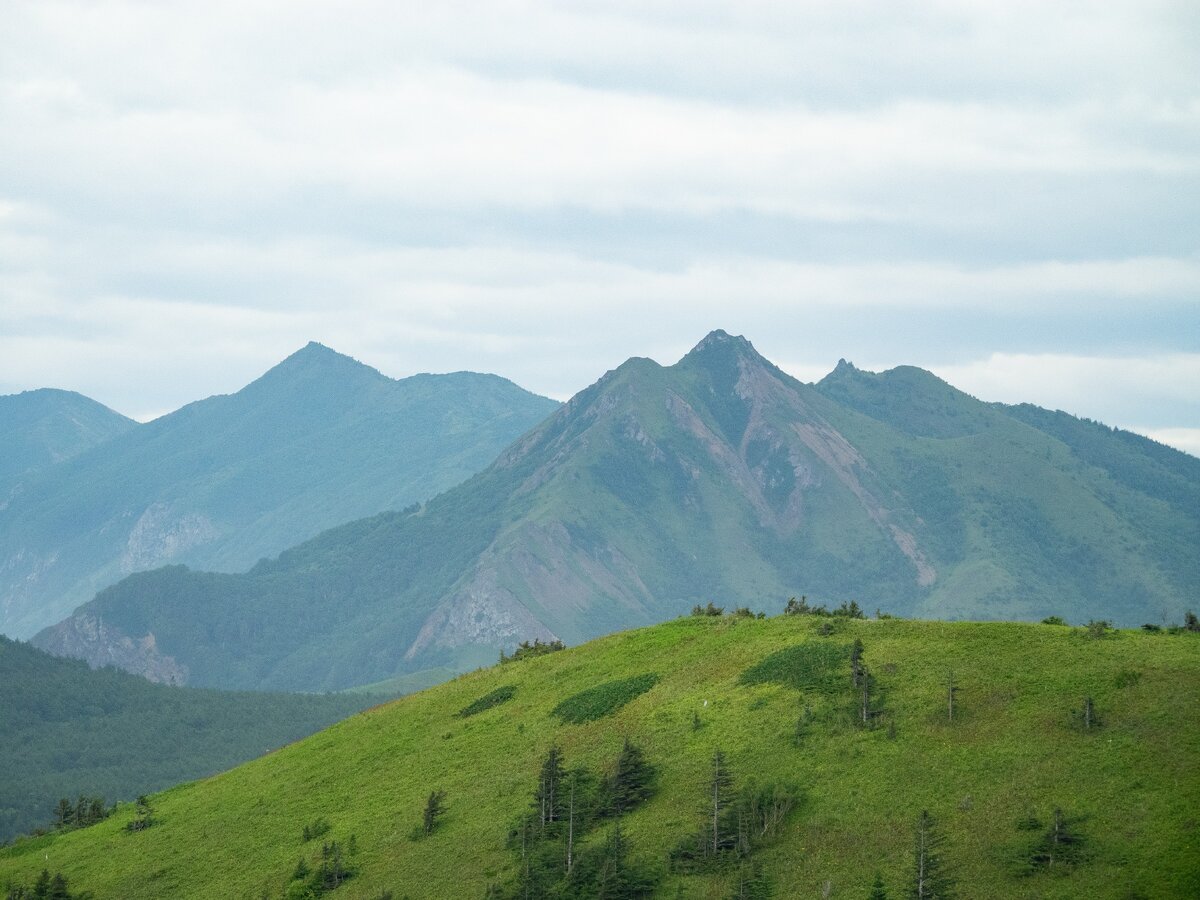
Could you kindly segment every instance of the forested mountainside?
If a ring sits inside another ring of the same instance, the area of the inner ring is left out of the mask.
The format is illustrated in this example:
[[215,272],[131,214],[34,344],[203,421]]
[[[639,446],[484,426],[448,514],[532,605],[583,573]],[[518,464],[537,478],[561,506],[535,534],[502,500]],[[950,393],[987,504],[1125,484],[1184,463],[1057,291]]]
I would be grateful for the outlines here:
[[239,392],[201,400],[16,481],[0,504],[0,631],[23,638],[63,618],[97,591],[131,573],[176,562],[221,571],[240,571],[333,525],[425,500],[486,467],[501,449],[553,411],[558,403],[532,394],[497,376],[468,373],[417,376],[396,380],[318,344],[310,344]]
[[56,802],[65,797],[75,806],[79,797],[104,799],[105,805],[222,771],[314,732],[374,702],[370,696],[327,696],[232,692],[165,686],[112,668],[93,671],[81,661],[56,658],[25,644],[0,637],[0,810],[0,842],[52,823]]
[[504,451],[487,470],[414,511],[385,514],[331,530],[239,576],[172,567],[129,577],[35,639],[44,649],[210,686],[333,690],[436,667],[471,668],[525,638],[577,642],[618,629],[672,618],[712,598],[780,607],[792,594],[931,618],[1111,620],[1125,625],[1181,620],[1200,577],[1200,461],[1152,442],[1060,414],[981,403],[921,370],[901,368],[877,376],[844,364],[816,386],[797,382],[759,355],[745,339],[715,331],[674,366],[634,358],[606,375]]

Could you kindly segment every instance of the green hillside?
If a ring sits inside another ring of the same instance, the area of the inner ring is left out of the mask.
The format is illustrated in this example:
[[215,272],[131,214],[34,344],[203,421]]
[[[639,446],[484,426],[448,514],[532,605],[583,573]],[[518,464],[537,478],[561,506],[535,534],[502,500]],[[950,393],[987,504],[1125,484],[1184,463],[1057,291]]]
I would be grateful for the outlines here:
[[938,619],[1107,619],[1127,626],[1181,620],[1200,576],[1200,461],[1152,442],[1060,414],[984,404],[917,368],[874,375],[844,364],[817,386],[799,383],[762,358],[746,340],[716,331],[672,367],[634,358],[600,379],[511,446],[484,472],[411,512],[386,514],[333,529],[242,575],[217,575],[173,567],[128,577],[34,640],[53,652],[118,663],[121,650],[154,635],[154,651],[138,670],[187,671],[189,683],[223,687],[316,690],[341,689],[428,670],[473,668],[521,640],[558,638],[573,644],[616,630],[669,619],[712,597],[767,604],[776,612],[790,594]]
[[40,389],[0,397],[0,503],[7,502],[12,480],[29,472],[72,457],[136,426],[134,421],[78,393],[52,389]]
[[[919,814],[930,813],[943,871],[957,882],[957,896],[976,898],[1180,898],[1200,894],[1200,636],[1020,624],[867,620],[798,615],[767,619],[700,616],[610,636],[580,647],[498,665],[352,717],[327,730],[213,779],[174,788],[151,798],[153,827],[131,833],[132,806],[86,830],[24,841],[0,852],[0,883],[31,882],[45,866],[99,897],[296,897],[336,855],[344,883],[322,895],[340,898],[449,898],[522,895],[521,837],[532,865],[540,860],[556,879],[564,877],[568,814],[542,828],[534,799],[551,746],[561,751],[560,810],[574,770],[578,791],[570,824],[576,885],[567,896],[596,896],[586,880],[638,872],[663,897],[776,896],[867,897],[878,872],[890,897],[908,896]],[[603,813],[587,800],[614,766],[627,738],[655,771],[648,791],[625,792],[627,811]],[[731,802],[717,824],[722,848],[712,859],[697,858],[695,836],[711,828],[713,757],[720,749],[729,779],[718,791]],[[434,791],[441,791],[444,811],[423,834],[423,810]],[[857,657],[860,683],[869,685],[867,724],[852,665]],[[618,824],[627,846],[623,864],[613,833]],[[738,823],[767,821],[766,834]],[[301,859],[310,874],[292,880]]]
[[310,344],[237,393],[201,400],[21,480],[8,505],[0,509],[0,631],[23,638],[58,620],[106,586],[133,572],[179,562],[219,571],[240,571],[333,525],[424,500],[481,470],[512,440],[544,418],[559,405],[495,376],[469,373],[412,376],[398,381],[318,344]]
[[89,670],[84,662],[52,657],[28,645],[0,637],[0,828],[0,842],[50,823],[53,804],[62,797],[101,796],[111,803],[229,768],[325,727],[373,702],[370,697],[318,696],[226,692],[156,685],[116,669]]

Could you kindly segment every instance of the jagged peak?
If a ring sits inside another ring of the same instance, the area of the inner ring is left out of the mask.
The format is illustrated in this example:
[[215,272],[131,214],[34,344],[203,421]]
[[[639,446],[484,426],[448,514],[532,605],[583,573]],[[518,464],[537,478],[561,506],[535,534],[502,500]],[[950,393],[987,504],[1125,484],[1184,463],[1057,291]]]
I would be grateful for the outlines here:
[[715,329],[708,334],[689,352],[688,356],[702,353],[717,348],[733,348],[741,352],[746,352],[758,355],[751,342],[742,335],[732,335],[722,329]]
[[732,361],[739,369],[747,365],[775,369],[774,365],[759,353],[750,341],[741,335],[732,335],[720,328],[709,333],[690,351],[680,360],[680,365],[697,365],[706,369],[725,368]]

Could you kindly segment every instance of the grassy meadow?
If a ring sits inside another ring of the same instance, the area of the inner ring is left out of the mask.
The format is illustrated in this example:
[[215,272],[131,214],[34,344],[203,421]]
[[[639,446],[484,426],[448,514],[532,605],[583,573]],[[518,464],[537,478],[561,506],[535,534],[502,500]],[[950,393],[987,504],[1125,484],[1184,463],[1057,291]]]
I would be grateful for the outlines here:
[[[628,737],[657,769],[654,797],[620,819],[634,860],[657,877],[656,897],[724,898],[735,888],[735,869],[690,875],[669,871],[668,853],[702,826],[713,750],[723,750],[737,783],[778,781],[793,786],[798,802],[775,838],[752,854],[780,897],[866,898],[878,872],[892,897],[904,896],[912,864],[915,823],[922,809],[931,812],[943,841],[942,858],[962,898],[1200,897],[1200,635],[1116,631],[1095,638],[1082,628],[1012,623],[959,623],[783,616],[764,620],[728,616],[687,618],[610,636],[572,649],[494,666],[360,713],[318,734],[220,775],[151,796],[154,826],[131,833],[132,804],[91,828],[25,840],[0,850],[0,885],[32,881],[45,866],[97,898],[282,897],[300,858],[317,866],[321,841],[302,841],[303,826],[324,818],[331,827],[327,837],[355,850],[348,859],[353,875],[329,897],[483,898],[492,885],[511,887],[520,859],[505,838],[531,803],[541,763],[551,745],[561,747],[565,765],[605,773]],[[1029,873],[1029,853],[1058,807],[1082,840],[1078,861]],[[850,650],[858,638],[871,681],[869,726],[861,723],[861,694],[851,686]],[[446,813],[432,835],[416,836],[426,799],[433,790],[445,791]],[[612,825],[602,824],[582,839],[585,846],[603,841]],[[1091,696],[1096,724],[1088,729],[1078,714]],[[953,722],[947,717],[950,672],[956,688]]]

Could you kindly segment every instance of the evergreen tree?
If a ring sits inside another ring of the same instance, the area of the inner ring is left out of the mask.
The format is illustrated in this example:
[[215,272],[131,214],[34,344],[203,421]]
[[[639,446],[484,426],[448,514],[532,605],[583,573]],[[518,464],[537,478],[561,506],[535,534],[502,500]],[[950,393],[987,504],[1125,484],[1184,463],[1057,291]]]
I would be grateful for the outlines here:
[[940,852],[942,840],[932,816],[926,811],[922,811],[918,819],[915,835],[914,868],[908,895],[913,900],[946,900],[953,897],[953,881],[944,870]]
[[885,887],[881,874],[877,873],[868,900],[888,900],[888,896]]
[[[654,888],[654,880],[629,862],[629,844],[618,821],[609,833],[600,851],[600,858],[595,872],[594,893],[585,893],[584,896],[591,896],[601,900],[624,900],[649,896]],[[570,896],[579,896],[577,892]]]
[[1056,866],[1071,865],[1079,861],[1083,846],[1083,837],[1075,828],[1074,823],[1065,816],[1061,808],[1055,808],[1050,824],[1034,848],[1029,860],[1031,868],[1038,870],[1048,870]]
[[432,833],[436,827],[439,819],[444,812],[445,808],[444,802],[445,792],[441,790],[433,790],[429,796],[423,812],[423,832],[427,835]]
[[543,831],[562,819],[566,800],[560,788],[564,775],[561,750],[556,746],[551,746],[541,767],[538,786],[534,799],[535,811]]
[[37,900],[48,900],[50,895],[51,883],[51,876],[47,869],[43,869],[33,888],[32,896]]
[[754,863],[744,863],[739,868],[737,875],[734,880],[731,892],[727,895],[730,900],[770,900],[773,893],[771,880],[760,864]]
[[74,814],[74,810],[69,800],[65,797],[60,799],[55,810],[55,828],[62,829],[71,825]]
[[732,801],[733,787],[733,778],[722,751],[718,749],[714,752],[708,792],[708,804],[710,821],[709,838],[709,851],[715,856],[724,849],[728,849],[734,842],[734,836],[727,833],[727,829],[722,820],[727,808]]
[[604,813],[610,815],[619,815],[632,809],[652,795],[655,768],[647,762],[641,749],[626,738],[616,761],[613,772],[604,785],[605,802]]

